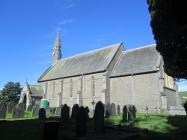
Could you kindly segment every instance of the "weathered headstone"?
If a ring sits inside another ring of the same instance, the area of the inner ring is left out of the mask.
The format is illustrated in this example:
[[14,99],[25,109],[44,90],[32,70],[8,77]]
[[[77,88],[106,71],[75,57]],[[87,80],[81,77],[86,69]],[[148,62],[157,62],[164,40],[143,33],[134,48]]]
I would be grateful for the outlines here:
[[106,105],[106,109],[105,116],[106,118],[110,117],[111,113],[111,106],[108,102]]
[[87,120],[89,120],[89,113],[90,111],[88,107],[86,105],[85,109],[87,117]]
[[128,116],[128,121],[131,121],[133,118],[132,109],[132,105],[127,105],[127,110],[128,114],[127,112]]
[[60,116],[61,112],[61,107],[57,107],[55,111],[55,116]]
[[13,109],[14,109],[16,104],[13,102],[8,102],[7,105],[7,113],[13,114],[11,113],[13,113]]
[[27,111],[32,111],[33,105],[29,105],[27,108]]
[[124,122],[128,121],[128,112],[127,107],[128,106],[124,105],[123,110],[123,114],[122,121]]
[[0,119],[5,119],[6,117],[7,107],[7,103],[5,101],[1,101],[3,102],[0,102]]
[[46,118],[46,112],[44,108],[40,108],[39,111],[39,119],[41,120],[45,120]]
[[32,117],[38,117],[39,113],[39,109],[40,109],[39,105],[34,105],[32,111]]
[[79,108],[78,104],[75,104],[72,109],[71,118],[72,121],[75,121],[77,117],[77,115]]
[[116,114],[116,106],[113,102],[111,105],[111,116],[115,116]]
[[70,114],[69,116],[70,112],[70,108],[65,104],[65,106],[64,104],[61,110],[61,122],[64,123],[68,123],[70,118]]
[[44,124],[43,136],[42,140],[57,140],[58,136],[59,122],[57,121],[45,121]]
[[80,136],[81,137],[86,135],[87,129],[87,113],[85,108],[84,107],[80,107],[78,110],[76,117],[76,132],[77,136]]
[[17,108],[21,108],[20,109],[25,111],[26,109],[26,104],[24,103],[20,103],[16,105]]
[[102,102],[100,100],[96,105],[94,115],[94,128],[95,132],[100,133],[104,132],[104,106]]
[[12,118],[24,118],[25,109],[22,107],[18,105],[16,105],[16,106],[13,110]]
[[121,112],[120,109],[120,105],[117,105],[117,113],[119,116]]
[[135,106],[136,105],[132,105],[132,113],[133,119],[136,119],[136,114],[137,110]]

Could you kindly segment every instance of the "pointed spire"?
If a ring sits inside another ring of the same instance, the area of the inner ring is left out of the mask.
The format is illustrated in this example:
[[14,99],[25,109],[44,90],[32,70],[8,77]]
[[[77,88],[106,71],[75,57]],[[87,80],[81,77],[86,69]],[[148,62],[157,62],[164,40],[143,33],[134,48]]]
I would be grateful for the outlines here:
[[53,50],[52,59],[52,65],[53,65],[61,59],[61,43],[60,36],[60,32],[57,32],[57,33],[54,46]]
[[55,43],[55,47],[57,48],[61,48],[60,39],[60,32],[57,32]]

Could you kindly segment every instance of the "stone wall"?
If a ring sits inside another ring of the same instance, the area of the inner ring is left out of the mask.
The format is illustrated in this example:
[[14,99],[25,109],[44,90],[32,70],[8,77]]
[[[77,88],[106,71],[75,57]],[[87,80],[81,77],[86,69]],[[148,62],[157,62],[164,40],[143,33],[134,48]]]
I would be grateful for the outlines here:
[[169,108],[171,106],[176,106],[177,104],[177,98],[176,91],[168,88],[164,88],[167,100],[167,107]]
[[152,111],[156,111],[156,107],[157,109],[161,107],[160,93],[159,88],[159,73],[157,72],[155,73],[142,74],[138,75],[128,76],[121,77],[111,78],[111,95],[111,103],[115,103],[117,106],[119,103],[121,110],[123,107],[123,105],[128,104],[134,104],[139,112],[145,111],[145,107],[148,106],[149,110]]
[[44,82],[39,83],[43,88],[45,93],[45,97],[49,100],[49,103],[50,107],[57,107],[61,105],[62,104],[67,104],[71,107],[74,105],[72,104],[77,104],[85,106],[89,106],[90,110],[92,107],[91,101],[92,103],[93,99],[95,103],[101,100],[105,100],[103,98],[103,91],[105,90],[103,85],[106,84],[104,79],[106,78],[105,76],[105,72],[102,73],[98,73],[68,78],[63,79],[55,80]]

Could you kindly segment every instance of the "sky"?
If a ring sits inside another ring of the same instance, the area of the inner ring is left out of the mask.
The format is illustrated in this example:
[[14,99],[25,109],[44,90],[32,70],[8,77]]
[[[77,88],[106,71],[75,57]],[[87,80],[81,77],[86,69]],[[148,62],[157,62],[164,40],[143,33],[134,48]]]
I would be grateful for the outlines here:
[[[52,51],[56,34],[59,30],[61,34],[62,54],[62,59],[66,57],[104,47],[116,43],[123,42],[126,50],[144,46],[155,43],[150,24],[150,16],[148,12],[148,6],[145,0],[1,0],[0,7],[0,66],[0,90],[8,81],[19,82],[23,85],[27,81],[31,84],[36,84],[38,78],[51,63]],[[186,81],[180,82],[180,87],[187,90]]]

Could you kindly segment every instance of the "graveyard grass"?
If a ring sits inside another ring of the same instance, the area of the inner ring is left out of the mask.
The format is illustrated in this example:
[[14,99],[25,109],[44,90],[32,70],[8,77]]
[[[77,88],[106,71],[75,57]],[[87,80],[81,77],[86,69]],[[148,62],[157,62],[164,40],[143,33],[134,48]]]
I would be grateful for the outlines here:
[[[125,126],[130,128],[134,127],[143,129],[147,129],[154,132],[164,133],[168,133],[172,130],[174,130],[177,128],[172,125],[173,124],[168,123],[168,119],[169,115],[165,114],[150,114],[146,117],[145,118],[144,113],[137,113],[137,118],[134,120],[129,122],[125,122],[124,124]],[[121,116],[117,115],[119,116],[114,116],[106,119],[105,122],[109,124],[117,124],[115,125],[122,123],[121,120],[122,120],[122,116]],[[184,122],[180,122],[178,123],[182,123]],[[187,129],[187,126],[186,127]]]
[[[145,118],[144,113],[137,113],[137,117],[135,120],[128,122],[123,123],[126,127],[124,128],[128,128],[130,129],[135,128],[142,129],[146,130],[146,138],[150,139],[159,138],[163,138],[169,139],[172,137],[179,139],[184,139],[187,135],[185,130],[187,130],[187,117],[185,116],[170,116],[166,114],[149,114],[147,118],[146,116]],[[30,137],[30,139],[38,139],[38,137],[41,137],[42,133],[42,127],[39,120],[35,118],[32,117],[32,113],[30,112],[25,112],[24,118],[22,120],[18,118],[18,121],[13,121],[11,114],[7,114],[6,120],[11,123],[8,125],[1,125],[0,128],[0,133],[7,137],[7,139],[6,140],[12,139],[16,140],[15,136],[20,134],[21,131],[25,136]],[[110,118],[105,118],[105,124],[109,125],[112,124],[117,125],[121,123],[122,117],[123,116],[117,115],[119,116],[108,117]],[[68,132],[73,131],[74,131],[75,127],[74,125],[70,125],[67,130]],[[88,127],[89,129],[93,127],[93,123],[91,119],[88,123]],[[50,114],[50,119],[48,115],[48,120],[53,120],[52,115],[54,114]],[[8,135],[11,131],[12,135]],[[185,134],[181,134],[182,131]],[[145,136],[142,137],[145,138]],[[27,130],[29,131],[24,131]]]

